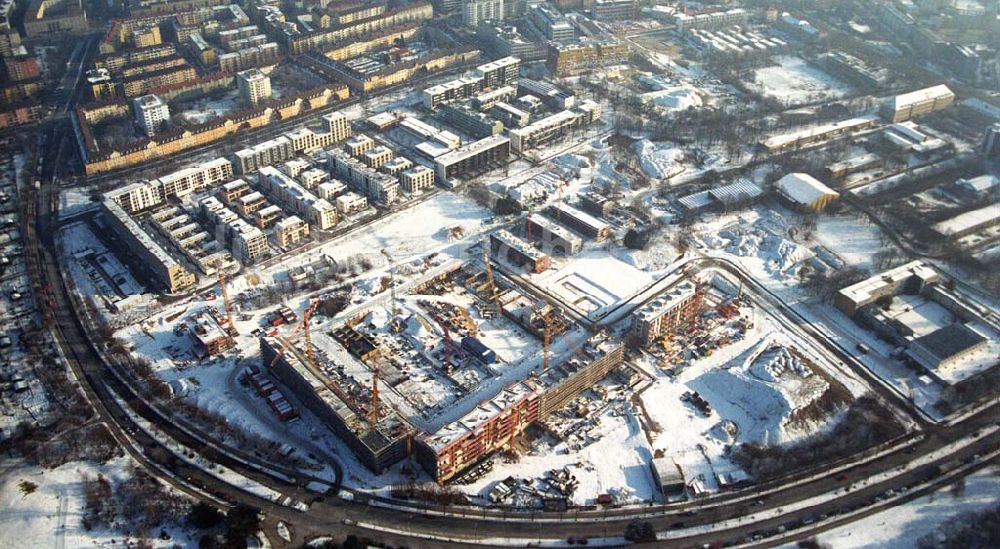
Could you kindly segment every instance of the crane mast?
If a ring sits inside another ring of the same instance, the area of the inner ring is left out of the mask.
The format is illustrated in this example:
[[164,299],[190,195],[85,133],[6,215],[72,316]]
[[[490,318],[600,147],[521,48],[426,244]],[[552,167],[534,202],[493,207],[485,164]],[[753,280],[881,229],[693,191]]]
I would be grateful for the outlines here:
[[232,317],[231,303],[226,286],[227,282],[227,278],[226,273],[223,267],[223,262],[220,258],[216,263],[216,268],[218,276],[218,281],[223,299],[227,325],[226,329],[231,335],[235,335],[238,333]]
[[499,298],[499,293],[496,286],[489,255],[489,241],[483,241],[483,260],[487,277],[487,300],[493,303],[496,309],[497,314],[502,314]]
[[394,315],[398,315],[400,311],[395,289],[395,276],[392,271],[393,259],[389,253],[385,249],[381,249],[380,253],[386,258],[389,263],[390,291],[390,297],[392,304],[392,311]]

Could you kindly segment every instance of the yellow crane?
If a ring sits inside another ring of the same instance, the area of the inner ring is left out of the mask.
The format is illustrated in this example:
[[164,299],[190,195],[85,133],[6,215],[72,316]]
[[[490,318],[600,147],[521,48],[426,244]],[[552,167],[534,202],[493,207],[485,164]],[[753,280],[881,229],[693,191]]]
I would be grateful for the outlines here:
[[483,241],[483,260],[487,277],[487,301],[492,302],[496,308],[496,312],[498,315],[502,313],[499,298],[499,293],[495,281],[489,256],[489,241]]
[[310,366],[315,367],[312,341],[311,337],[310,322],[311,317],[317,308],[320,302],[320,299],[315,299],[307,308],[304,312],[303,315],[302,327],[304,331],[305,343],[305,349],[307,361],[309,362]]
[[232,317],[231,303],[226,286],[227,282],[227,276],[224,268],[223,261],[220,257],[216,262],[216,268],[218,276],[218,281],[223,299],[227,325],[226,330],[231,335],[237,335],[238,333]]

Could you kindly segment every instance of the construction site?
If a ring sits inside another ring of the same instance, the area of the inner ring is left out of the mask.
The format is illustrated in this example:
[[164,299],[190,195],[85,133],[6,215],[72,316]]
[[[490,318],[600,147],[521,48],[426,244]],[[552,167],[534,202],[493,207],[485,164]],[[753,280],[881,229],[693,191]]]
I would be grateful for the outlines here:
[[267,372],[293,391],[300,400],[348,443],[360,461],[375,473],[381,473],[405,457],[412,455],[439,484],[448,482],[490,454],[509,445],[532,423],[545,418],[623,362],[623,346],[604,336],[593,337],[571,322],[559,309],[543,300],[533,299],[513,285],[499,282],[493,271],[486,242],[481,243],[482,259],[456,265],[397,294],[397,281],[391,277],[385,282],[390,294],[388,301],[362,305],[344,317],[313,319],[319,300],[312,301],[294,331],[281,338],[261,337],[262,358]]

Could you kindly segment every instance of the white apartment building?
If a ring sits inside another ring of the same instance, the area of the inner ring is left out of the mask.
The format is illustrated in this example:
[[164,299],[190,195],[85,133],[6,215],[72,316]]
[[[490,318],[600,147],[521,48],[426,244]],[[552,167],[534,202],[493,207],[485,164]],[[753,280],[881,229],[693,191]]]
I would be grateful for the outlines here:
[[434,170],[422,165],[418,165],[399,174],[399,180],[403,190],[410,194],[432,188],[434,184]]
[[254,68],[237,73],[237,83],[240,96],[243,101],[251,105],[255,105],[271,98],[271,84],[270,77],[258,69]]
[[462,20],[464,26],[469,27],[476,28],[480,22],[491,21],[500,21],[504,19],[504,0],[465,0],[462,5]]
[[160,130],[164,123],[169,122],[170,116],[169,106],[162,99],[155,95],[151,94],[139,97],[133,100],[134,115],[137,123],[146,136],[151,137],[155,135]]

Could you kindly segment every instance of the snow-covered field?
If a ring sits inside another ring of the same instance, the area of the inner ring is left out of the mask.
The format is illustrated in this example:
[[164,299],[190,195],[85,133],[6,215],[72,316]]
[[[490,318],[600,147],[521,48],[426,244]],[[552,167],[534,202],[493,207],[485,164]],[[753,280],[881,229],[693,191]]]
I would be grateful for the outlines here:
[[808,103],[839,98],[844,96],[852,90],[848,85],[817,68],[810,65],[801,58],[793,56],[781,56],[776,58],[778,65],[761,68],[755,71],[754,81],[748,83],[748,87],[767,97],[773,98],[790,105]]
[[[964,479],[964,488],[960,489],[950,486],[912,501],[818,535],[818,541],[834,549],[878,549],[892,547],[916,547],[919,540],[925,536],[936,536],[947,521],[963,513],[983,510],[1000,504],[1000,468],[992,467],[972,474]],[[792,549],[798,545],[788,544],[782,549]]]
[[[46,469],[24,466],[7,471],[0,478],[0,547],[11,549],[34,549],[44,547],[70,548],[99,547],[120,547],[137,542],[138,538],[107,530],[87,530],[82,523],[85,512],[85,503],[82,492],[82,481],[85,476],[92,478],[102,475],[114,483],[125,479],[131,459],[122,457],[101,465],[82,462],[70,462],[54,469]],[[156,538],[157,532],[150,533],[147,539],[156,547],[172,547],[176,544],[186,547],[198,545],[188,533],[178,528],[167,527],[167,532],[172,536],[168,541]],[[22,482],[38,486],[32,493],[25,493]]]

